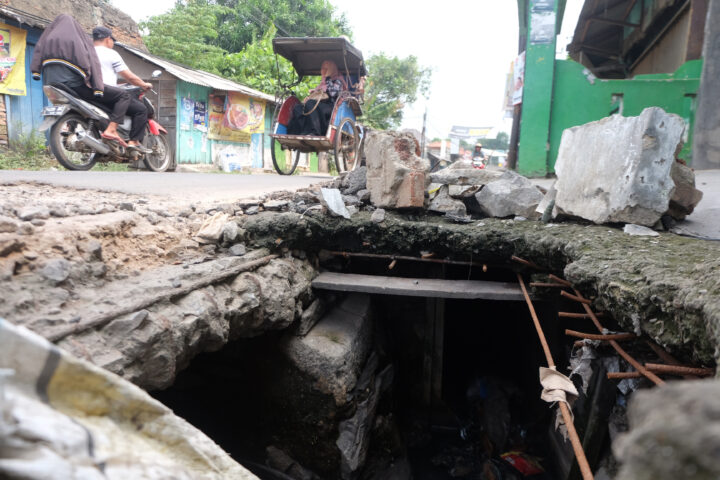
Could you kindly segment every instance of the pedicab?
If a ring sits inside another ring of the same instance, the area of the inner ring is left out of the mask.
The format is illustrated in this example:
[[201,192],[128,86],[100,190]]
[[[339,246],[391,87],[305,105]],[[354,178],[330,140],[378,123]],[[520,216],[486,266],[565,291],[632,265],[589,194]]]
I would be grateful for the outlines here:
[[[327,152],[333,157],[338,173],[354,169],[360,162],[360,150],[364,133],[363,127],[357,123],[357,117],[361,116],[362,92],[352,89],[367,74],[361,51],[350,44],[347,39],[340,37],[279,37],[272,40],[275,55],[280,55],[292,63],[298,78],[290,85],[282,85],[278,69],[278,83],[282,90],[274,117],[271,138],[271,154],[274,167],[279,174],[288,175],[294,173],[299,161],[301,153],[320,152]],[[288,126],[292,118],[293,108],[302,102],[291,89],[307,76],[320,76],[321,65],[326,60],[331,60],[337,65],[340,73],[345,79],[349,89],[339,94],[334,104],[325,136],[288,134]]]

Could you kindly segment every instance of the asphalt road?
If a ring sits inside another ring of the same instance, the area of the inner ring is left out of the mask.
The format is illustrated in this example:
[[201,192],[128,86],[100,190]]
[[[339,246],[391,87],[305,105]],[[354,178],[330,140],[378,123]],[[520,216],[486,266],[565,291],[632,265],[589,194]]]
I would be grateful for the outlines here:
[[36,182],[60,186],[95,189],[141,195],[159,195],[175,200],[179,203],[206,202],[227,202],[256,197],[266,193],[281,190],[294,190],[332,179],[328,176],[316,175],[311,176],[299,175],[283,176],[275,174],[256,174],[252,175],[178,172],[172,173],[134,172],[31,171],[0,170],[0,183],[21,181]]

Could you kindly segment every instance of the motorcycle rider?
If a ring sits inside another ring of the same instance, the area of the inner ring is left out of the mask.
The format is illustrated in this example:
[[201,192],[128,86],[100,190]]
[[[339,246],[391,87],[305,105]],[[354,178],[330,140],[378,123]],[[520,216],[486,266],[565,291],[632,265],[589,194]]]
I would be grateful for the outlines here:
[[[129,83],[140,87],[146,91],[152,88],[152,84],[142,80],[128,68],[119,53],[113,50],[115,40],[110,29],[103,26],[98,26],[93,29],[92,33],[93,41],[101,66],[103,83],[107,86],[117,86],[117,80],[118,74]],[[140,144],[144,138],[148,112],[143,102],[131,96],[126,113],[131,116],[132,124],[130,132],[128,146],[145,154],[153,152]]]
[[43,85],[61,84],[76,94],[80,98],[87,101],[100,103],[111,108],[110,121],[105,131],[101,134],[103,138],[116,141],[125,147],[126,144],[117,131],[118,124],[122,122],[130,101],[130,95],[125,90],[104,84],[99,59],[92,42],[79,23],[71,15],[61,14],[45,29],[35,47],[30,67],[34,80],[40,80],[42,72]]

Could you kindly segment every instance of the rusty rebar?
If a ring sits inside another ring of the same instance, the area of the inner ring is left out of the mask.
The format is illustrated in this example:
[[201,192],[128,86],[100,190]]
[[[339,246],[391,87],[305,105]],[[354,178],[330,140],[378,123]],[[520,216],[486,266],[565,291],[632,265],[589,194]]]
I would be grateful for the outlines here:
[[[569,437],[580,469],[584,480],[593,480],[593,475],[586,457],[572,418],[568,405],[564,402],[558,402],[562,417],[567,428]],[[553,368],[555,367],[554,361],[541,325],[521,275],[517,273],[517,277],[522,291],[527,304],[548,364],[548,367]]]
[[590,305],[591,304],[591,300],[583,298],[584,297],[574,295],[567,292],[563,290],[559,293],[563,296],[571,300],[573,300],[583,304]]
[[606,334],[592,334],[566,329],[565,332],[566,335],[584,339],[606,341],[615,340],[620,341],[633,340],[637,338],[636,334],[628,333]]
[[572,284],[568,281],[564,279],[553,274],[549,274],[549,278],[554,281],[558,283],[560,283],[566,286],[567,287],[572,288]]
[[[666,384],[663,380],[653,373],[648,370],[631,356],[614,340],[610,340],[609,344],[615,349],[617,353],[631,365],[658,386]],[[604,332],[604,328],[590,307],[587,303],[581,302],[583,307],[600,333]],[[573,288],[576,297],[585,300],[577,289]]]
[[543,270],[543,268],[539,266],[535,263],[534,262],[523,259],[514,255],[510,257],[512,258],[511,259],[516,262],[535,269],[539,270]]
[[715,369],[711,368],[703,368],[686,366],[668,365],[649,363],[645,363],[645,367],[654,372],[671,374],[676,375],[687,375],[710,376],[715,374]]
[[474,266],[483,267],[485,264],[469,261],[461,261],[442,259],[405,256],[386,254],[378,254],[354,252],[346,252],[326,250],[323,251],[334,256],[351,257],[374,258],[388,260],[401,260],[422,262],[429,263],[469,266]]
[[536,282],[532,282],[529,284],[531,287],[540,288],[565,288],[565,286],[561,284],[557,283]]
[[[646,343],[658,356],[661,360],[667,364],[672,365],[681,365],[681,363],[674,357],[653,341],[647,339]],[[682,378],[691,379],[696,379],[700,377],[694,375],[690,375],[684,374]]]
[[109,323],[117,317],[147,308],[157,303],[186,295],[195,290],[224,281],[243,272],[254,269],[267,264],[273,259],[278,258],[278,254],[271,254],[258,259],[249,261],[214,274],[207,276],[183,286],[170,289],[159,295],[135,301],[122,308],[97,315],[85,321],[71,325],[45,336],[50,342],[57,342],[70,335],[101,327]]
[[[560,312],[558,312],[558,316],[561,318],[587,319],[591,319],[590,315],[583,313]],[[600,317],[604,317],[604,312],[598,312],[597,311],[596,316]]]

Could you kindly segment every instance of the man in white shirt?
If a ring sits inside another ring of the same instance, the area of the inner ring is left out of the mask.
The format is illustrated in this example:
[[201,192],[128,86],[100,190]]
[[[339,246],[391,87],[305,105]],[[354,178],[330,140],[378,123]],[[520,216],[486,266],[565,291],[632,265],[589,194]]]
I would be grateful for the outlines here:
[[[113,50],[115,40],[110,29],[102,25],[93,29],[92,34],[95,47],[101,66],[103,82],[106,86],[117,86],[117,80],[118,74],[129,83],[147,90],[152,89],[152,84],[144,81],[129,70],[119,53]],[[145,128],[147,121],[147,109],[143,102],[131,96],[131,100],[126,112],[131,117],[132,123],[130,132],[128,146],[144,153],[152,152],[141,145],[145,134]]]

